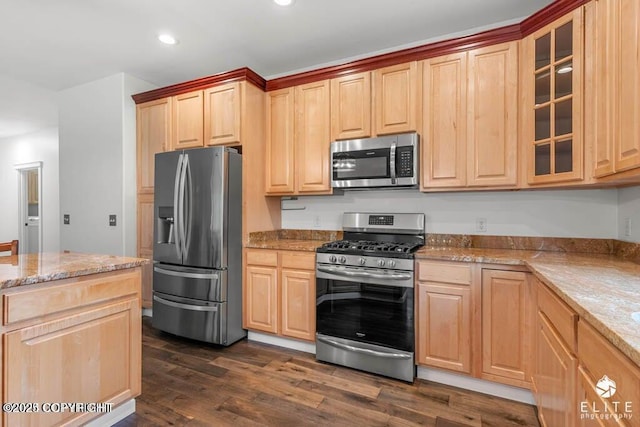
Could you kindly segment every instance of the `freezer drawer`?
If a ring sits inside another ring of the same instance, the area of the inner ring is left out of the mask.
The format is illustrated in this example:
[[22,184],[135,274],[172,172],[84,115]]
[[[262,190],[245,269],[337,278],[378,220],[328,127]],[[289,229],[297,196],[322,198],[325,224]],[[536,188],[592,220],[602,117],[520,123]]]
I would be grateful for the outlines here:
[[153,270],[153,291],[180,297],[213,302],[222,302],[227,300],[227,270],[216,270],[177,266],[159,263],[154,265]]
[[201,301],[185,298],[180,298],[160,293],[154,291],[153,302],[153,314],[152,323],[154,328],[180,336],[216,344],[227,345],[227,303]]

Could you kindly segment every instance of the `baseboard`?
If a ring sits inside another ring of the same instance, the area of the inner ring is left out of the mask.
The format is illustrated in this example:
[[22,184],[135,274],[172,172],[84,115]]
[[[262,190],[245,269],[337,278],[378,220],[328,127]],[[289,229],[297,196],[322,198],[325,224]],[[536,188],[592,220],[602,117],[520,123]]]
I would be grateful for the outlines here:
[[316,350],[315,343],[280,337],[251,331],[248,331],[248,340],[253,341],[260,342],[309,353],[315,354]]
[[135,399],[131,399],[123,403],[114,408],[111,412],[106,413],[103,415],[85,424],[86,427],[98,427],[111,426],[122,420],[128,416],[135,413],[136,405]]
[[520,388],[475,378],[431,368],[427,368],[419,366],[417,370],[417,377],[426,380],[486,394],[510,400],[528,404],[535,405],[534,397],[531,391]]

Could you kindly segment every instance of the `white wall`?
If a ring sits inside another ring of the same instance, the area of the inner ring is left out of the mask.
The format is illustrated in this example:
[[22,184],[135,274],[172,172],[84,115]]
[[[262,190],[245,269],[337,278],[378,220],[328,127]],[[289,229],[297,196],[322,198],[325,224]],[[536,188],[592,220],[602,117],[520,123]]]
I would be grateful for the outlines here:
[[54,127],[32,133],[0,139],[0,200],[2,200],[2,212],[0,224],[0,241],[9,241],[18,238],[19,228],[21,224],[18,217],[19,213],[19,201],[18,190],[19,174],[14,165],[42,161],[42,177],[43,219],[41,223],[43,234],[43,252],[58,251],[60,246],[60,232],[58,170],[58,129]]
[[26,82],[13,79],[4,75],[0,75],[0,111],[0,139],[33,133],[48,128],[57,127],[57,109],[56,92],[38,87]]
[[[633,242],[640,243],[640,186],[630,187],[618,190],[618,239]],[[628,230],[626,224],[627,219],[630,219],[630,226]]]
[[[365,212],[424,212],[427,218],[426,229],[427,233],[480,234],[476,229],[476,218],[486,218],[488,235],[612,238],[618,238],[618,189],[602,190],[564,190],[442,193],[421,193],[416,190],[353,191],[331,196],[307,196],[283,201],[282,228],[341,230],[341,214],[348,211]],[[303,208],[303,210],[286,210],[286,208]]]
[[[135,232],[135,108],[130,97],[132,93],[147,90],[155,86],[121,73],[59,92],[60,166],[60,215],[70,214],[70,225],[61,225],[61,249],[83,252],[122,255],[135,255],[136,230]],[[108,226],[109,214],[117,214],[117,227]]]

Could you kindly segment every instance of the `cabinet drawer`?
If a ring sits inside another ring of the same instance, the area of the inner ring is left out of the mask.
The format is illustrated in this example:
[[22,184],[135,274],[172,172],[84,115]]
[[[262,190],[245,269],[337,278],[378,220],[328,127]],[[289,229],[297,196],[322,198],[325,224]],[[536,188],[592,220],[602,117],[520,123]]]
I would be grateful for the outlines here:
[[261,250],[247,250],[245,253],[247,265],[257,265],[270,266],[277,267],[277,251]]
[[315,253],[281,252],[281,268],[287,268],[309,270],[315,270]]
[[470,285],[472,281],[471,265],[464,263],[455,263],[418,261],[417,266],[418,274],[417,272],[418,281],[426,281],[450,283],[455,284]]
[[538,281],[537,298],[538,310],[546,316],[573,353],[575,354],[576,350],[576,323],[578,318],[577,314],[562,301],[545,285]]
[[97,278],[91,278],[97,276],[87,276],[87,279],[72,279],[68,283],[30,290],[18,290],[3,295],[3,305],[4,311],[3,324],[7,325],[16,322],[48,315],[67,310],[101,302],[128,295],[133,295],[140,292],[140,269],[117,273],[109,273],[110,277],[102,274]]
[[[598,332],[585,321],[581,319],[578,323],[578,353],[581,365],[588,376],[592,384],[597,384],[605,375],[616,383],[615,401],[623,402],[631,402],[634,407],[640,400],[640,368],[625,356]],[[624,410],[622,405],[618,410],[619,412]]]

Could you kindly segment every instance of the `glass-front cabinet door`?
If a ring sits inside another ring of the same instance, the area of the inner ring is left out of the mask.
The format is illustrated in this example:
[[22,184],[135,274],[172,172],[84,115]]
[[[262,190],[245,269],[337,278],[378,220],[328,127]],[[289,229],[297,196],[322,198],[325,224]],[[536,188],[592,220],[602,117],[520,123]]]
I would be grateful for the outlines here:
[[523,143],[526,148],[525,156],[528,184],[540,184],[583,179],[582,98],[583,31],[582,16],[582,7],[523,39],[522,73],[523,103]]

